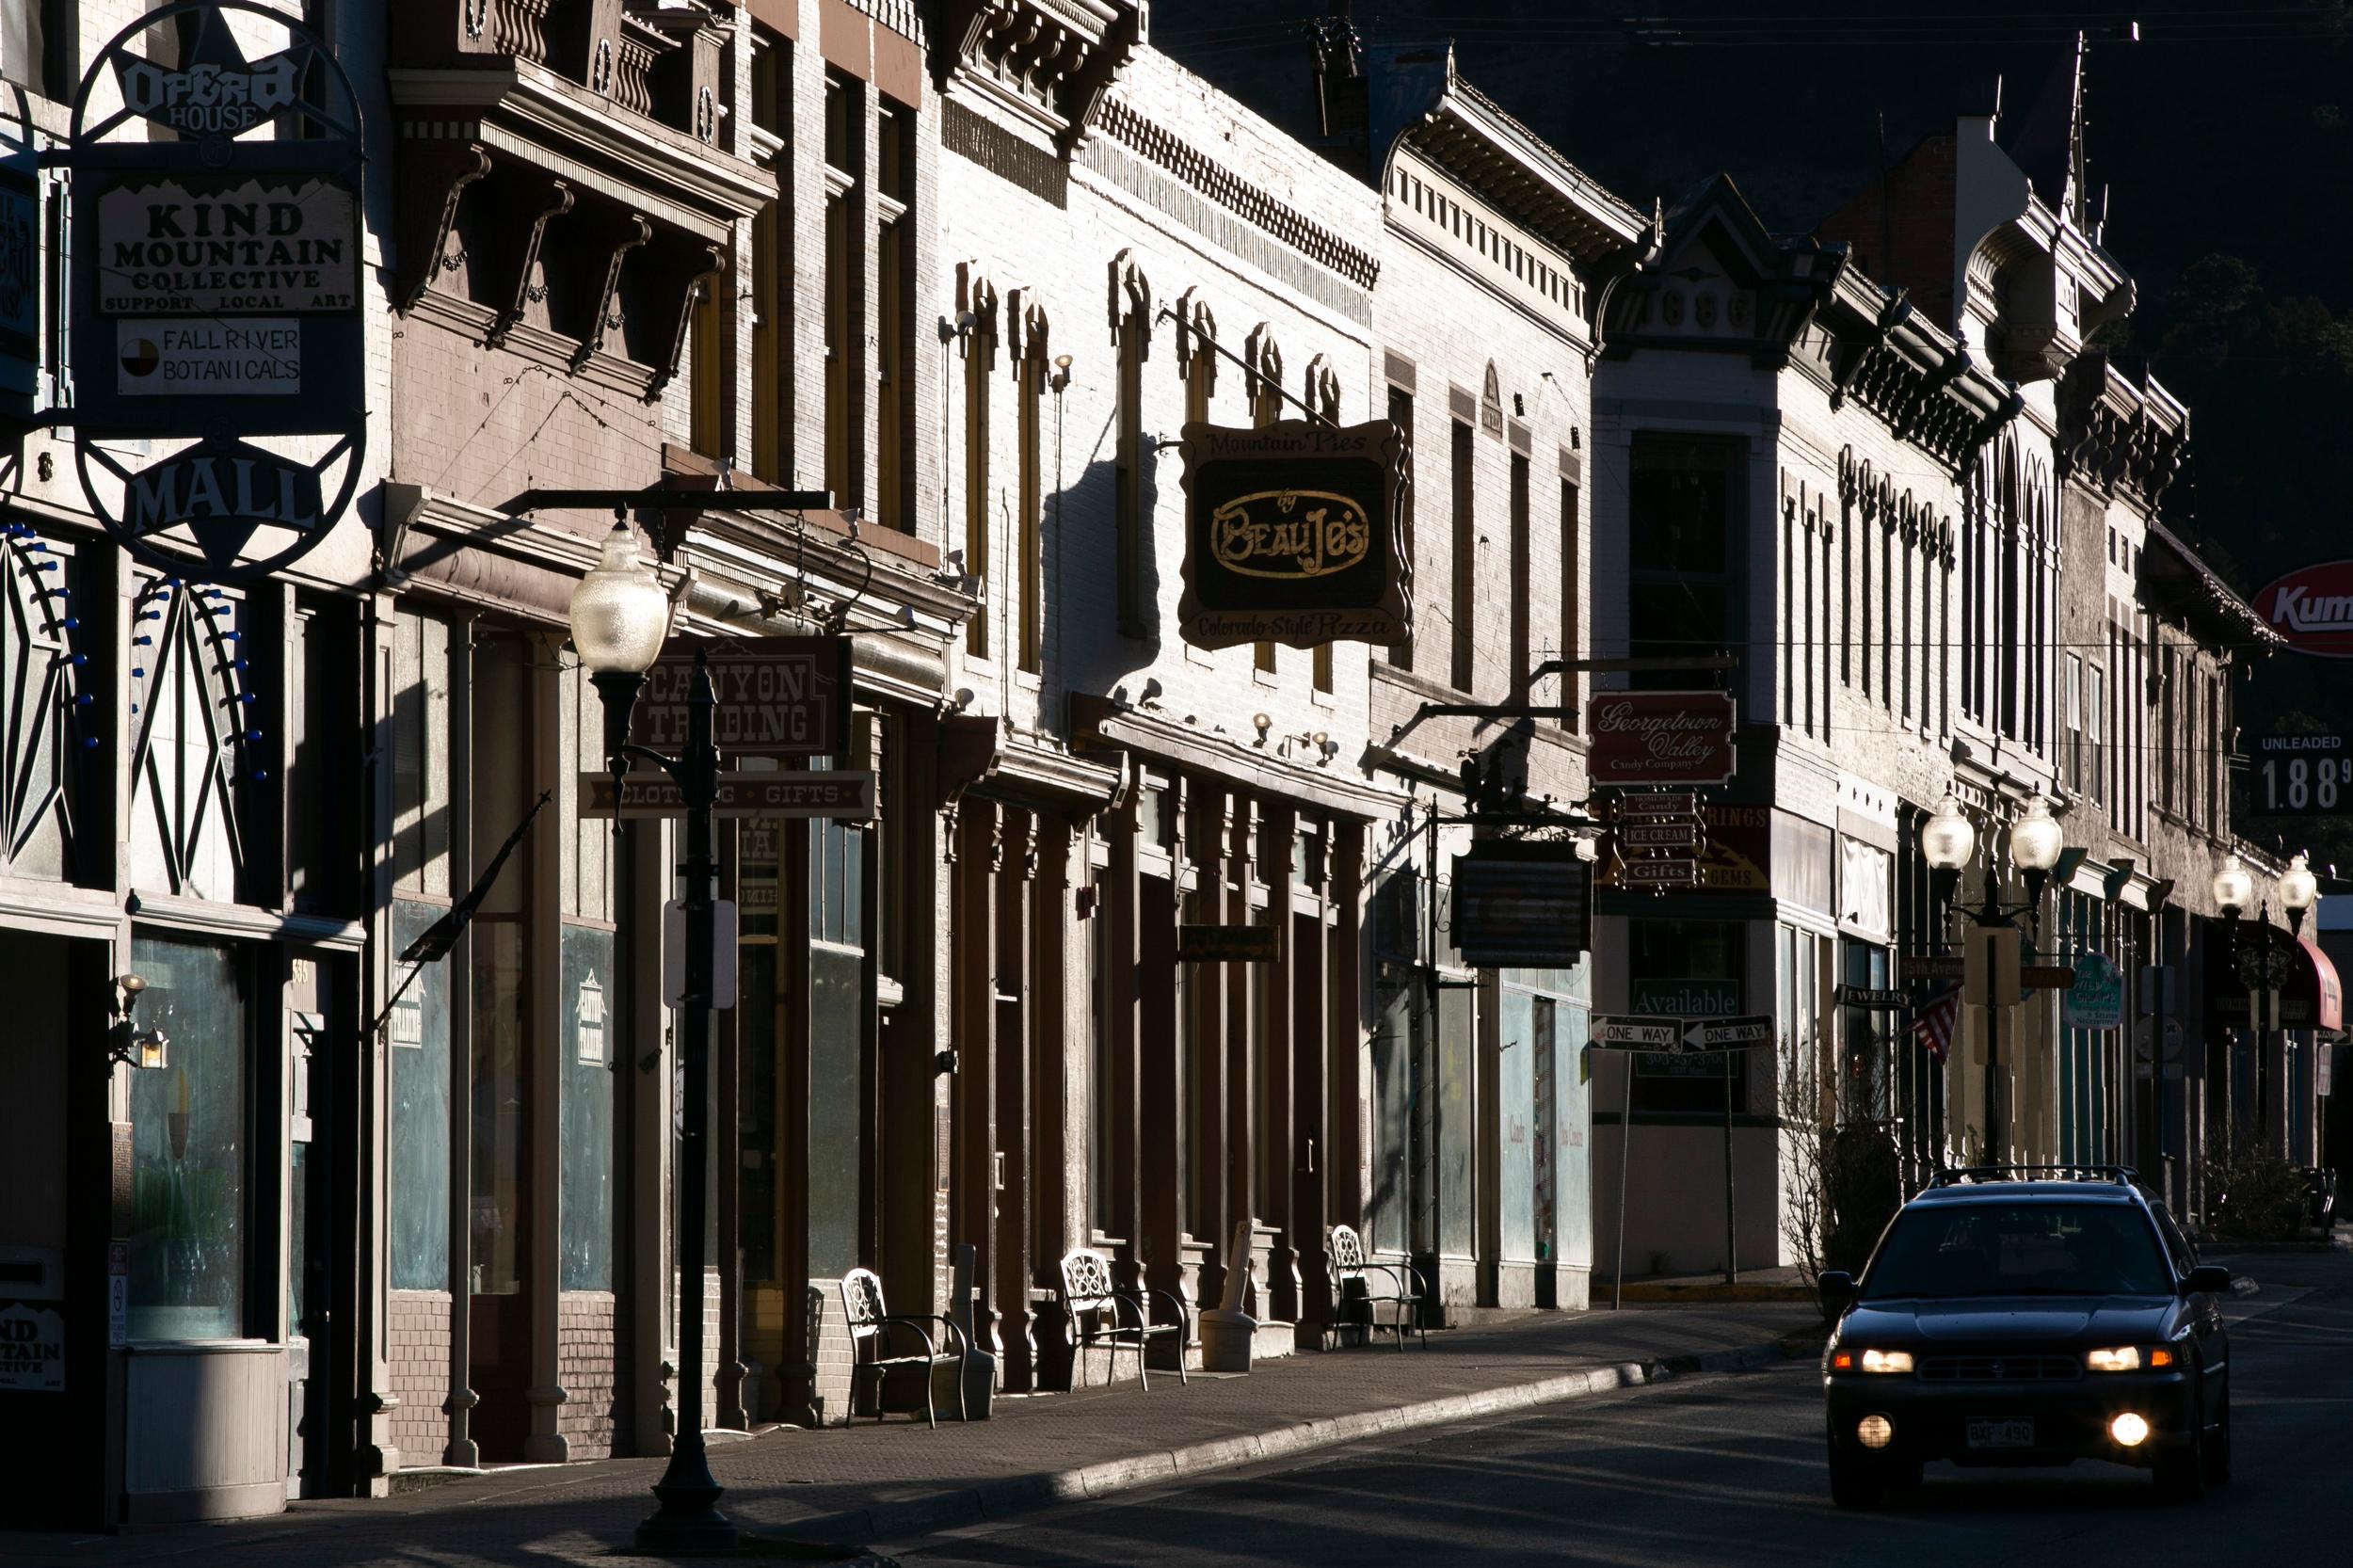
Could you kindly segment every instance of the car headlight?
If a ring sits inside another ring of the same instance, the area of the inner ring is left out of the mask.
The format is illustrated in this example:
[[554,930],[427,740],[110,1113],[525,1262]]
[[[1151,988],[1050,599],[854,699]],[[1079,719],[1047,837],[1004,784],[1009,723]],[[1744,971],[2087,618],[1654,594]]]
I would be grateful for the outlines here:
[[1909,1352],[1865,1349],[1861,1353],[1860,1362],[1862,1370],[1867,1373],[1911,1373],[1913,1369],[1913,1357]]
[[2175,1353],[2167,1347],[2156,1347],[2145,1352],[2137,1346],[2089,1350],[2085,1358],[2087,1368],[2091,1371],[2121,1372],[2137,1370],[2144,1368],[2156,1368],[2173,1365]]

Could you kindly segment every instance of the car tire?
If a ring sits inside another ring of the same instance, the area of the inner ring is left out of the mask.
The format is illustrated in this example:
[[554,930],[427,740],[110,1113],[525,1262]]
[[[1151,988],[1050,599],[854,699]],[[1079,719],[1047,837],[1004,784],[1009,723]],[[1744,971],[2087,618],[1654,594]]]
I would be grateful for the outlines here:
[[2186,1503],[2199,1499],[2206,1490],[2209,1461],[2204,1433],[2204,1404],[2201,1397],[2193,1412],[2188,1440],[2157,1455],[2152,1469],[2152,1480],[2162,1501]]
[[2206,1486],[2210,1489],[2227,1484],[2232,1478],[2231,1411],[2228,1383],[2226,1377],[2213,1432],[2204,1439],[2203,1474]]
[[1871,1508],[1881,1500],[1883,1472],[1878,1467],[1842,1454],[1834,1446],[1828,1454],[1832,1497],[1836,1507],[1852,1510]]

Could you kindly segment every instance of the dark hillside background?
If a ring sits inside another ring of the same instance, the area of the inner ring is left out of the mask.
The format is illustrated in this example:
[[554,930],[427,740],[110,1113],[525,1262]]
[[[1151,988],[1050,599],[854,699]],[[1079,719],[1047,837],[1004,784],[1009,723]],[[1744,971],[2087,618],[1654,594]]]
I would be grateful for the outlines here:
[[[1666,6],[1382,0],[1353,7],[1353,24],[1367,41],[1454,39],[1460,72],[1625,200],[1645,210],[1715,170],[1728,171],[1771,227],[1807,232],[1925,134],[1949,128],[1961,81],[2000,72],[2006,141],[2082,32],[2088,33],[2084,135],[2091,186],[2109,190],[2105,246],[2137,281],[2137,311],[2101,339],[2126,361],[2144,360],[2193,409],[2191,460],[2165,499],[2166,519],[2244,594],[2294,567],[2353,554],[2353,5],[2337,3],[2099,9],[2038,6],[2031,0],[1736,3],[1673,0]],[[1153,8],[1154,43],[1297,135],[1314,135],[1307,24],[1345,6],[1307,0],[1166,0]],[[2284,654],[2255,666],[2238,714],[2246,737],[2276,725],[2353,733],[2353,664]],[[2241,818],[2250,839],[2302,848],[2353,878],[2353,820]]]

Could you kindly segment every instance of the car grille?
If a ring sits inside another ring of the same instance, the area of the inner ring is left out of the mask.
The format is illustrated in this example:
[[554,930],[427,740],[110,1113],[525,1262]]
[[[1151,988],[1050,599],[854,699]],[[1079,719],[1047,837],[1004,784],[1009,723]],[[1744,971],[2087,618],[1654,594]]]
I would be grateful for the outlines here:
[[1925,1381],[1961,1383],[2008,1383],[2073,1381],[2083,1376],[2081,1363],[2072,1356],[2045,1354],[2021,1354],[2017,1355],[1954,1355],[1929,1357],[1921,1362],[1916,1376]]

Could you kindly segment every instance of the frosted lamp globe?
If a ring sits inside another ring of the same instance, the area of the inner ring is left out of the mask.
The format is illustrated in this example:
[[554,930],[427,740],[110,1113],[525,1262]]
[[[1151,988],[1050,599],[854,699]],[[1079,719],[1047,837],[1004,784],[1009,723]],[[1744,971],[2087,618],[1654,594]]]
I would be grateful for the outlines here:
[[2045,798],[2039,792],[2029,801],[2010,833],[2011,856],[2022,871],[2047,872],[2056,867],[2064,845],[2064,830],[2052,815]]
[[2235,854],[2225,856],[2224,863],[2213,879],[2211,892],[2215,903],[2225,914],[2241,915],[2253,894],[2252,879]]
[[2311,909],[2317,897],[2316,876],[2309,870],[2307,855],[2299,853],[2293,857],[2290,867],[2279,880],[2279,892],[2283,908],[2293,913]]
[[1922,825],[1919,838],[1921,851],[1931,870],[1957,872],[1966,867],[1975,849],[1975,830],[1954,795],[1949,790]]
[[568,609],[572,642],[583,663],[593,673],[641,673],[653,663],[667,636],[671,612],[669,600],[654,571],[639,559],[634,536],[626,525],[617,522],[602,543],[598,564],[584,575],[573,593]]

